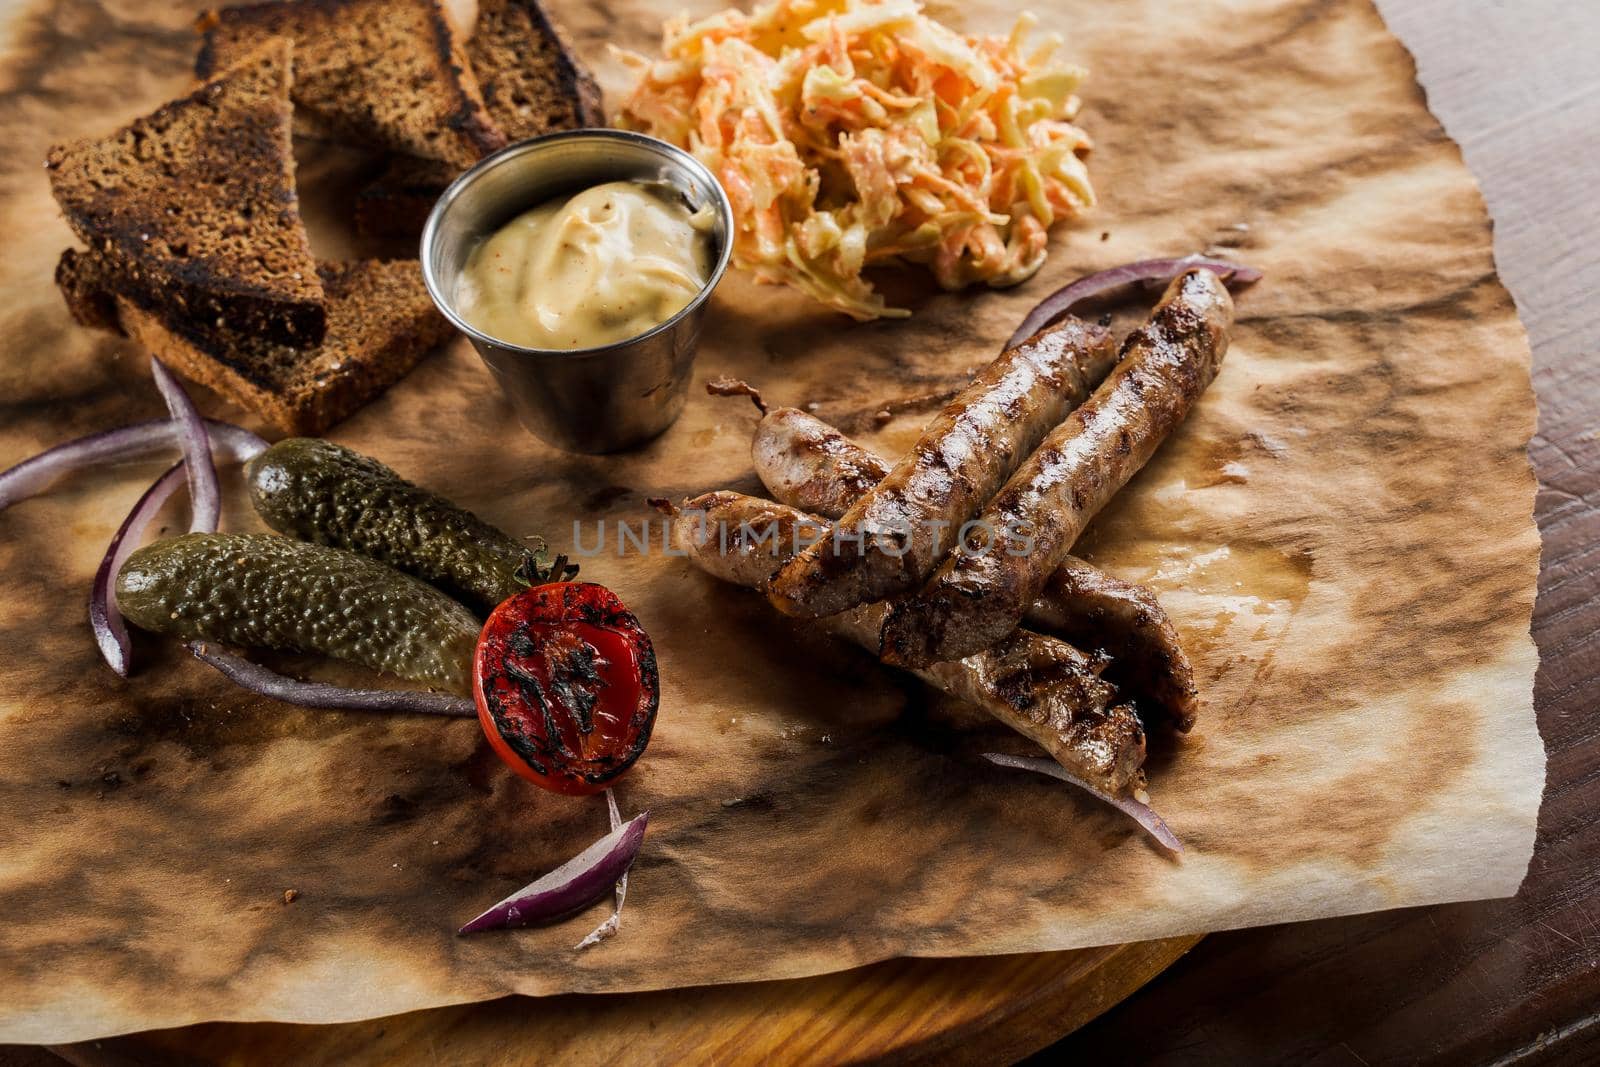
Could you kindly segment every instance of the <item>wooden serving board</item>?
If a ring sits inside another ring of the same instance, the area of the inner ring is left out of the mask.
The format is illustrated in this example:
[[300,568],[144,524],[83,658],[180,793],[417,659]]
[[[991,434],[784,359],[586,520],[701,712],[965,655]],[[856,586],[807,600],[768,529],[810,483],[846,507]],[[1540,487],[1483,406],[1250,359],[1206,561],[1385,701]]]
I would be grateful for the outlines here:
[[1015,1061],[1036,1052],[1093,1019],[1144,985],[1202,939],[1184,937],[1075,951],[949,960],[901,959],[815,978],[621,995],[508,998],[340,1025],[206,1024],[57,1048],[58,1055],[85,1067],[178,1063],[378,1065],[420,1063],[493,1065],[523,1063],[534,1052],[541,1063],[809,1063],[918,1062],[991,1064]]

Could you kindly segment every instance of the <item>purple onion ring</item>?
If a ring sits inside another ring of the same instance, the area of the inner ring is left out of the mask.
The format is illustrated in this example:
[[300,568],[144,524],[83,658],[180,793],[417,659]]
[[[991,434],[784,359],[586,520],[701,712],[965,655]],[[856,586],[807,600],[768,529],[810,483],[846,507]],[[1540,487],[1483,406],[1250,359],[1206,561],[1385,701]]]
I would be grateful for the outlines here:
[[101,562],[94,578],[89,607],[89,617],[95,640],[106,663],[120,676],[128,677],[131,658],[131,642],[116,603],[115,579],[126,559],[140,543],[149,524],[169,498],[185,481],[185,463],[181,461],[165,471],[144,493],[116,532]]
[[[624,906],[628,887],[628,872],[625,870],[615,884],[615,898],[612,913],[575,946],[575,950],[580,951],[599,943],[615,935],[620,927],[620,914]],[[613,789],[608,787],[605,792],[611,829],[616,831],[622,824]]]
[[188,641],[184,645],[196,658],[216,669],[231,681],[256,694],[300,706],[325,709],[415,713],[457,717],[477,717],[473,700],[448,694],[409,690],[347,688],[326,683],[302,681],[284,676],[250,660],[199,641]]
[[[176,442],[180,430],[171,418],[162,418],[91,434],[53,447],[0,472],[0,510],[40,493],[60,477],[75,471],[105,464],[137,460],[168,449]],[[204,420],[213,451],[219,457],[236,462],[247,461],[268,447],[265,440],[243,427],[213,420]]]
[[209,440],[203,421],[193,403],[178,381],[158,358],[151,356],[151,367],[154,380],[178,428],[178,439],[183,451],[191,501],[191,532],[216,532],[220,520],[221,495]]
[[1183,853],[1183,845],[1161,817],[1149,806],[1129,796],[1114,796],[1092,787],[1086,782],[1072,775],[1051,759],[1012,756],[998,753],[983,753],[984,758],[995,764],[1010,768],[1028,770],[1054,777],[1077,787],[1106,802],[1134,819],[1163,847],[1174,853]]
[[1226,260],[1192,255],[1187,257],[1138,261],[1087,275],[1051,293],[1028,313],[1006,344],[1006,348],[1012,347],[1069,314],[1081,303],[1136,284],[1168,283],[1180,274],[1197,267],[1211,270],[1228,283],[1239,285],[1254,283],[1264,275],[1259,270]]
[[572,859],[497,903],[462,926],[457,933],[464,934],[549,922],[572,915],[604,897],[631,866],[641,847],[648,820],[647,811],[611,831]]

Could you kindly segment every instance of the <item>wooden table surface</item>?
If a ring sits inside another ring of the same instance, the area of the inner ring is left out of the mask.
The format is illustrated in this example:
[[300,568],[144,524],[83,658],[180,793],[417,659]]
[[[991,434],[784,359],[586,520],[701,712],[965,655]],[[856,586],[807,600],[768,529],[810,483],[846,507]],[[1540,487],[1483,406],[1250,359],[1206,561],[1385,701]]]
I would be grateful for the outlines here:
[[1530,1064],[1600,1062],[1600,779],[1600,350],[1600,216],[1594,194],[1600,164],[1600,2],[1584,0],[1378,0],[1393,29],[1414,51],[1430,105],[1461,146],[1491,205],[1498,264],[1531,336],[1540,419],[1530,456],[1542,487],[1536,504],[1544,554],[1533,633],[1542,657],[1534,701],[1550,761],[1533,867],[1517,897],[1212,935],[1148,987],[1048,1051],[1084,1063]]

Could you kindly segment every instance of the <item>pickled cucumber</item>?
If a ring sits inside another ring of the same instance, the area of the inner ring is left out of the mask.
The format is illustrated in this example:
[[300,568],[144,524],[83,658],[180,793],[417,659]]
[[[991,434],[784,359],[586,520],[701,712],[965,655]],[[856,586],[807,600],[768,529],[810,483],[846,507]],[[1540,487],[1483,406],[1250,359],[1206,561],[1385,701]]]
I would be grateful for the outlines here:
[[233,644],[328,655],[413,680],[463,693],[470,690],[471,662],[481,624],[465,607],[436,589],[380,563],[349,552],[269,535],[194,533],[156,542],[133,552],[117,576],[116,595],[119,608],[130,621],[143,628],[188,639],[207,639]]
[[276,531],[317,543],[360,553],[434,584],[485,613],[535,580],[550,578],[541,541],[536,548],[506,534],[441,497],[407,481],[380,462],[342,446],[320,439],[292,438],[277,443],[249,462],[248,477],[251,499],[260,517]]

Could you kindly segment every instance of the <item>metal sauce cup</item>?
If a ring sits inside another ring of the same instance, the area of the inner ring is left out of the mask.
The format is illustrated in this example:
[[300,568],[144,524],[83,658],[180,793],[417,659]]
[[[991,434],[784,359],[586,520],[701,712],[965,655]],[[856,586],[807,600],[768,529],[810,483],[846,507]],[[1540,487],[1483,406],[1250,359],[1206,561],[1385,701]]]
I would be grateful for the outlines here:
[[[501,386],[523,425],[546,442],[571,451],[602,454],[640,444],[662,433],[680,415],[686,399],[695,350],[708,298],[725,271],[732,248],[733,221],[730,204],[716,179],[699,161],[672,145],[638,133],[606,129],[587,129],[548,135],[513,144],[489,156],[455,180],[435,204],[423,231],[420,258],[425,281],[433,301],[458,329],[466,334]],[[686,307],[664,322],[633,338],[603,346],[573,350],[528,349],[484,334],[462,318],[454,304],[458,278],[475,246],[517,215],[546,202],[618,179],[660,183],[678,191],[691,211],[713,203],[713,269],[703,288]]]

